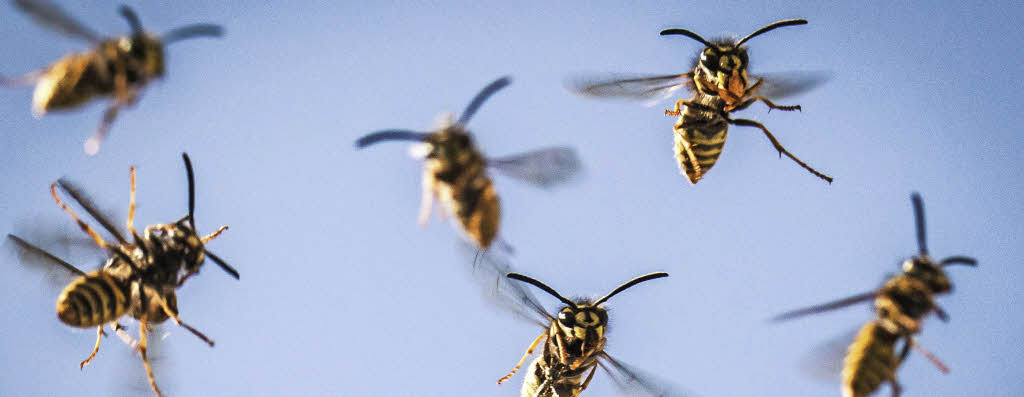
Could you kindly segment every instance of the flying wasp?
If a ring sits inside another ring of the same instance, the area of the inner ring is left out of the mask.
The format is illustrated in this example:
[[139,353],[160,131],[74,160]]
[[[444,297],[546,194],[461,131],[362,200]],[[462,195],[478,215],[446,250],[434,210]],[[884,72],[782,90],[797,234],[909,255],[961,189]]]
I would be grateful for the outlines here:
[[[921,197],[915,193],[911,196],[915,215],[916,232],[919,254],[902,262],[902,273],[892,277],[878,290],[845,298],[824,304],[787,312],[775,317],[773,321],[782,321],[845,307],[873,299],[877,316],[862,327],[847,351],[842,372],[842,392],[844,397],[862,397],[873,393],[884,383],[890,383],[893,396],[900,395],[900,386],[896,379],[896,372],[913,346],[934,363],[944,372],[948,371],[943,364],[916,343],[914,336],[921,331],[921,322],[925,316],[933,312],[943,321],[948,321],[948,315],[934,300],[935,295],[949,293],[952,289],[952,285],[943,268],[955,264],[977,266],[977,260],[964,256],[949,257],[937,262],[931,259],[926,244],[924,209]],[[901,350],[897,354],[896,343],[903,339]]]
[[422,142],[411,150],[415,156],[425,159],[422,183],[422,198],[418,221],[423,226],[429,219],[435,197],[440,198],[443,217],[446,211],[456,218],[465,234],[482,250],[487,250],[497,237],[500,220],[500,209],[499,200],[491,179],[487,173],[487,168],[492,167],[511,177],[543,187],[551,186],[568,180],[577,173],[580,162],[574,150],[567,147],[552,147],[522,154],[490,159],[485,157],[476,146],[466,125],[479,108],[490,96],[510,84],[510,77],[502,77],[488,85],[475,96],[455,122],[453,115],[447,114],[441,126],[431,132],[419,132],[395,129],[373,132],[356,140],[357,150],[380,142],[398,140]]
[[145,32],[136,13],[128,6],[120,6],[119,11],[131,27],[132,33],[123,37],[104,38],[71,17],[56,4],[46,0],[13,0],[14,5],[33,18],[40,24],[64,35],[88,41],[94,48],[89,51],[68,54],[49,66],[15,78],[0,78],[0,86],[23,86],[35,84],[32,107],[33,113],[38,117],[50,111],[75,108],[97,97],[111,97],[111,103],[104,113],[98,129],[83,145],[87,154],[95,154],[117,116],[120,109],[136,103],[144,87],[151,81],[162,77],[165,71],[164,46],[177,41],[199,37],[220,37],[224,30],[219,26],[205,23],[188,25],[170,31],[160,36]]
[[[82,328],[97,327],[97,339],[91,354],[79,364],[82,368],[97,355],[103,334],[103,325],[108,324],[127,343],[139,350],[151,388],[159,396],[163,395],[156,383],[147,353],[147,334],[152,324],[159,324],[169,319],[194,334],[212,347],[214,342],[179,318],[175,290],[190,276],[196,274],[207,256],[237,279],[238,273],[217,256],[207,250],[204,244],[219,235],[227,227],[222,227],[208,236],[199,237],[194,228],[194,179],[191,163],[187,155],[183,155],[189,182],[189,213],[181,220],[172,224],[146,226],[144,234],[140,236],[134,227],[135,195],[135,169],[131,168],[131,186],[129,212],[127,226],[133,240],[129,242],[118,230],[76,186],[62,179],[51,185],[51,195],[55,201],[97,245],[111,254],[101,268],[90,272],[82,271],[68,262],[19,237],[9,234],[8,239],[17,246],[26,259],[31,258],[55,264],[77,277],[59,295],[56,306],[58,318],[67,325]],[[107,242],[98,232],[80,218],[60,197],[58,189],[70,196],[106,230],[116,239],[116,243]],[[139,321],[139,340],[136,341],[126,334],[117,320],[128,314]]]
[[538,346],[542,344],[542,352],[529,364],[521,390],[521,397],[575,397],[587,388],[598,368],[603,368],[622,391],[629,393],[641,392],[651,396],[680,396],[684,393],[670,390],[668,386],[613,358],[604,350],[608,317],[603,303],[615,295],[639,283],[669,276],[662,271],[641,276],[627,282],[597,300],[584,299],[570,300],[540,281],[518,273],[508,273],[506,278],[531,284],[560,300],[566,305],[554,316],[550,315],[533,295],[520,284],[507,281],[501,282],[498,287],[504,289],[504,296],[511,301],[512,308],[525,318],[530,319],[545,329],[530,345],[521,359],[510,373],[498,380],[498,385],[512,378]]
[[773,103],[768,97],[778,98],[804,91],[823,82],[825,77],[814,73],[780,75],[775,77],[757,78],[754,84],[748,73],[748,54],[744,44],[752,38],[780,27],[807,24],[805,19],[792,19],[771,23],[738,40],[726,39],[709,41],[686,29],[665,29],[660,35],[685,35],[705,45],[691,72],[683,74],[635,77],[610,80],[583,78],[571,83],[571,89],[581,95],[600,97],[622,97],[642,99],[668,95],[682,87],[688,87],[693,93],[690,99],[679,99],[672,110],[666,110],[664,114],[679,117],[674,127],[674,153],[681,170],[692,184],[699,182],[717,161],[722,152],[726,140],[729,124],[760,128],[780,155],[785,155],[813,174],[831,183],[833,179],[809,166],[785,149],[768,129],[757,121],[731,117],[731,113],[745,109],[759,101],[774,109],[789,111],[802,109],[799,105],[784,106]]

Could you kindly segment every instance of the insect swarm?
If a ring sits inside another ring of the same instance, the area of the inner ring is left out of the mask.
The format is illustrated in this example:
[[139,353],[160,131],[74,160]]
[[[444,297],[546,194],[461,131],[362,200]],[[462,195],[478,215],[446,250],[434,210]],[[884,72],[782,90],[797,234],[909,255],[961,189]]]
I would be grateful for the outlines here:
[[374,132],[359,138],[356,142],[357,150],[380,142],[393,140],[416,141],[422,143],[413,148],[414,155],[424,159],[424,168],[422,180],[422,198],[418,221],[422,227],[429,219],[435,197],[440,198],[443,218],[446,212],[457,219],[463,232],[482,250],[487,250],[497,236],[501,217],[499,200],[491,179],[487,173],[487,167],[496,168],[507,175],[543,187],[551,186],[569,180],[579,169],[579,161],[574,150],[566,147],[552,147],[522,154],[492,159],[486,158],[476,146],[466,125],[479,108],[490,96],[510,84],[510,77],[502,77],[489,84],[476,95],[455,122],[449,113],[440,126],[432,132],[421,132],[393,129]]
[[[876,391],[882,383],[887,382],[891,385],[893,396],[900,395],[900,387],[896,377],[896,371],[908,354],[911,347],[918,349],[944,372],[948,371],[945,366],[916,343],[914,335],[921,331],[921,322],[926,315],[933,312],[943,321],[948,321],[948,316],[934,300],[935,295],[949,293],[953,286],[942,268],[956,264],[976,266],[977,260],[964,256],[949,257],[937,262],[931,259],[926,244],[925,222],[923,204],[919,195],[915,193],[911,196],[913,204],[919,253],[903,262],[901,273],[892,277],[878,290],[849,297],[824,304],[787,312],[775,317],[773,321],[782,321],[845,307],[873,299],[877,317],[863,326],[848,349],[842,372],[842,392],[844,397],[864,397]],[[903,343],[900,353],[896,354],[896,343],[902,339]]]
[[685,35],[705,45],[690,73],[608,80],[584,78],[572,83],[572,90],[585,96],[606,97],[650,98],[671,93],[685,86],[691,90],[693,95],[690,99],[679,99],[672,110],[666,110],[664,114],[679,117],[674,127],[674,153],[681,171],[693,185],[700,181],[717,161],[724,147],[729,125],[755,127],[761,129],[780,155],[785,155],[813,174],[831,183],[832,178],[815,170],[786,150],[766,127],[757,121],[731,117],[731,113],[745,109],[759,101],[774,109],[790,111],[802,109],[799,105],[779,106],[766,97],[782,97],[804,91],[824,80],[821,76],[791,74],[757,79],[756,83],[750,84],[751,79],[748,73],[748,54],[743,44],[754,37],[780,27],[807,24],[805,19],[792,19],[772,23],[738,40],[725,39],[709,41],[686,29],[665,29],[660,35]]
[[[66,325],[83,328],[97,327],[97,338],[93,351],[79,366],[84,367],[97,355],[103,334],[103,325],[108,324],[127,343],[139,351],[152,389],[159,396],[163,395],[156,383],[147,353],[147,334],[152,324],[159,324],[169,319],[194,334],[212,347],[214,342],[179,318],[175,290],[190,276],[196,273],[206,258],[210,258],[237,279],[238,273],[215,255],[206,250],[204,244],[221,233],[226,226],[205,237],[197,237],[194,226],[194,181],[191,163],[187,155],[183,155],[189,180],[189,214],[180,221],[167,225],[151,225],[141,237],[134,227],[135,193],[135,169],[131,168],[131,191],[127,227],[133,239],[130,243],[117,229],[75,186],[63,179],[51,185],[51,194],[56,202],[98,246],[109,252],[110,256],[99,270],[86,272],[32,244],[14,235],[8,235],[8,239],[23,253],[23,258],[30,257],[57,265],[76,277],[59,295],[56,306],[58,317]],[[98,232],[77,216],[58,194],[58,188],[69,195],[117,240],[116,244],[107,242]],[[139,340],[135,341],[127,335],[118,321],[124,314],[139,320]]]
[[653,396],[676,396],[680,394],[669,391],[667,387],[612,357],[604,350],[608,316],[602,304],[613,296],[639,283],[669,276],[662,271],[638,277],[625,283],[598,300],[582,299],[570,300],[542,282],[517,273],[507,273],[507,278],[531,284],[555,297],[566,305],[555,316],[551,316],[537,300],[520,285],[503,280],[504,286],[509,292],[507,296],[525,318],[533,319],[546,330],[532,342],[523,356],[510,373],[498,380],[499,384],[511,379],[537,347],[543,343],[540,355],[533,360],[527,369],[521,391],[521,397],[577,396],[588,387],[598,367],[605,369],[619,388],[631,393],[640,392]]
[[224,32],[220,26],[209,24],[193,24],[174,29],[160,36],[145,32],[136,13],[128,6],[121,6],[118,11],[128,22],[132,31],[130,35],[105,39],[71,17],[57,5],[47,0],[13,0],[14,5],[44,26],[64,35],[88,41],[94,47],[88,51],[68,54],[46,67],[12,79],[0,78],[0,85],[11,86],[36,85],[33,95],[32,112],[38,117],[55,110],[65,110],[75,108],[97,97],[111,97],[111,102],[104,113],[99,126],[92,136],[84,143],[85,153],[95,154],[117,116],[120,109],[136,103],[144,87],[150,82],[163,76],[165,72],[164,46],[177,41],[199,37],[220,37]]

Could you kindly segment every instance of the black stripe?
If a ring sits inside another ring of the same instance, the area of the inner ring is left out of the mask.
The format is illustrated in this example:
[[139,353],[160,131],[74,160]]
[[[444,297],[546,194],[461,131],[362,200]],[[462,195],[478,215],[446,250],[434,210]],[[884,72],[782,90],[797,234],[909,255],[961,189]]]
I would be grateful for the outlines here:
[[99,317],[98,320],[102,320],[104,316],[103,309],[101,305],[102,299],[98,292],[97,292],[85,284],[94,284],[98,281],[93,277],[89,277],[84,284],[80,284],[78,288],[79,294],[89,306],[90,314],[86,325],[95,325],[96,319],[93,317]]
[[101,289],[108,299],[107,300],[106,312],[104,314],[103,319],[114,318],[118,313],[118,303],[116,294],[110,284],[109,276],[106,277],[102,276],[96,278],[96,285],[100,286]]
[[81,326],[86,326],[86,318],[91,318],[91,312],[87,304],[79,294],[73,292],[67,295],[66,302],[70,302],[77,316],[78,323],[72,325]]

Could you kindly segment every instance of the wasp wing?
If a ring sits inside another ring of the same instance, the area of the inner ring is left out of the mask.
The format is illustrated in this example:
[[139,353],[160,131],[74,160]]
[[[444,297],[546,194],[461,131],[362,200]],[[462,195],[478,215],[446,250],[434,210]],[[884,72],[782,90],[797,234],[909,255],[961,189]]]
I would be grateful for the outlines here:
[[473,277],[480,287],[485,300],[489,301],[500,309],[510,312],[545,329],[554,320],[539,301],[530,291],[525,288],[525,284],[514,280],[509,279],[505,276],[516,271],[507,258],[492,252],[481,251],[467,243],[462,245],[466,253],[473,251]]
[[494,168],[506,176],[546,188],[569,181],[579,174],[581,167],[581,162],[575,150],[569,147],[553,147],[489,160],[488,165]]
[[14,5],[34,19],[37,23],[58,33],[71,37],[84,39],[91,42],[98,42],[102,40],[100,36],[90,29],[73,18],[57,4],[47,0],[13,0]]
[[755,94],[771,99],[781,99],[803,93],[819,86],[831,79],[832,73],[825,71],[799,71],[797,72],[788,72],[774,73],[752,76],[752,84],[759,79],[763,79],[763,83],[758,89]]
[[681,388],[636,368],[613,358],[606,353],[602,351],[598,363],[608,374],[623,395],[651,397],[697,397],[696,393]]
[[870,300],[876,298],[877,290],[865,293],[859,294],[844,298],[823,304],[799,309],[786,312],[776,316],[770,320],[774,322],[785,321],[804,316],[842,308]]
[[814,347],[799,360],[798,366],[801,373],[811,379],[825,383],[835,383],[839,381],[847,349],[857,335],[858,328],[853,328],[848,331],[822,342]]
[[87,195],[85,195],[75,184],[64,178],[58,180],[57,185],[69,195],[106,230],[117,239],[120,244],[126,244],[127,241],[115,225],[109,218],[103,214]]
[[583,96],[602,98],[617,98],[637,100],[646,100],[645,106],[652,106],[670,97],[679,89],[686,88],[691,91],[693,90],[693,72],[688,73],[656,76],[618,76],[614,77],[600,76],[578,76],[569,80],[566,84],[570,91]]

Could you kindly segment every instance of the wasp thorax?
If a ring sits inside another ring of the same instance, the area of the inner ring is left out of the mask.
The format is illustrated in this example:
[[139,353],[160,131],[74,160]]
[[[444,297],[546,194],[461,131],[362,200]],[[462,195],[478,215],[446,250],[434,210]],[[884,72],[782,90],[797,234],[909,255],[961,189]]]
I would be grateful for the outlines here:
[[558,313],[558,324],[565,334],[571,338],[587,340],[592,339],[596,341],[601,339],[607,324],[607,315],[605,309],[598,307],[580,307],[575,309],[567,306]]
[[943,293],[951,291],[952,285],[944,271],[929,258],[925,256],[918,256],[904,261],[902,265],[904,273],[911,277],[922,281],[935,293]]

